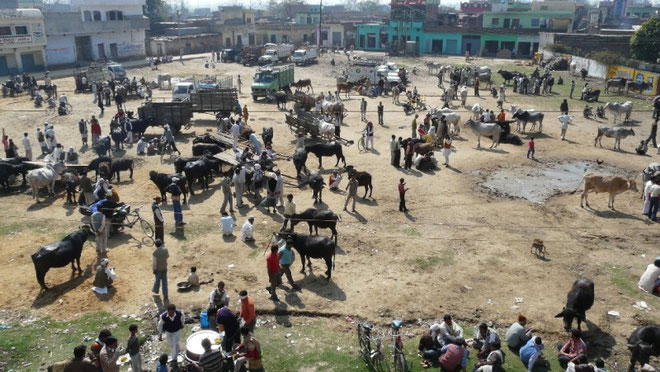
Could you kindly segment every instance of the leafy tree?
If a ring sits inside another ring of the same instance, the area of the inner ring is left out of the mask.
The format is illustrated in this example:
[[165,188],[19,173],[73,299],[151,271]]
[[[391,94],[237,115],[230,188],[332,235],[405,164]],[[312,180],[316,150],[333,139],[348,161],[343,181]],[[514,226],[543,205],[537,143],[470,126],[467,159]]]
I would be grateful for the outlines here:
[[631,50],[633,58],[649,62],[655,63],[660,56],[660,18],[656,17],[653,17],[645,22],[642,26],[632,37],[630,41]]
[[151,24],[164,21],[167,19],[167,6],[164,0],[146,0],[145,14],[149,19]]
[[364,13],[367,14],[372,14],[377,11],[377,10],[379,6],[379,2],[376,0],[360,0],[356,5],[359,11]]

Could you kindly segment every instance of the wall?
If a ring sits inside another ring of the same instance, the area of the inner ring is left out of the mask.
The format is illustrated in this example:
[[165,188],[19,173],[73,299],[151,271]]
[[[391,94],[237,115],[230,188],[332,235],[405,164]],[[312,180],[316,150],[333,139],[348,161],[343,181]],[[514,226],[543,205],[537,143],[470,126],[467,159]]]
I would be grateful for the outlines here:
[[46,54],[48,65],[70,64],[75,63],[77,58],[76,55],[75,41],[72,37],[58,36],[50,36],[48,39],[48,44],[46,48]]
[[119,33],[107,33],[91,35],[92,51],[95,59],[102,59],[98,54],[97,44],[103,43],[106,56],[111,59],[110,43],[117,43],[118,58],[121,59],[146,55],[145,46],[145,35],[143,31],[126,31]]
[[644,71],[622,66],[607,66],[607,78],[623,78],[632,79],[638,82],[644,81],[649,83],[651,86],[648,90],[641,92],[647,96],[654,96],[660,93],[660,74]]
[[442,48],[440,53],[445,54],[452,54],[456,55],[461,54],[461,41],[462,35],[455,33],[446,33],[428,32],[424,33],[420,41],[419,52],[422,54],[427,54],[436,53],[438,52],[433,50],[433,41],[442,41]]

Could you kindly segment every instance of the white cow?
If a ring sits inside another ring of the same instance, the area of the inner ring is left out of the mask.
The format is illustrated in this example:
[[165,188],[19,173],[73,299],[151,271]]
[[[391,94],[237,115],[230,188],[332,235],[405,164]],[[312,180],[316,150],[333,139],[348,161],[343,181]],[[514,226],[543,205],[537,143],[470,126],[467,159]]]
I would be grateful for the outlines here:
[[63,163],[60,162],[55,164],[48,163],[44,167],[32,170],[28,172],[26,179],[31,188],[33,197],[38,203],[38,190],[43,187],[48,187],[49,196],[54,194],[54,185],[60,173],[62,173],[65,167]]
[[480,117],[484,110],[483,109],[479,104],[480,103],[475,103],[477,104],[474,104],[471,110],[473,120],[477,120],[478,121]]
[[321,138],[324,138],[330,140],[334,140],[334,124],[326,122],[322,120],[317,120],[316,123],[319,128],[319,134]]
[[439,115],[444,115],[448,126],[448,131],[451,127],[451,131],[457,136],[460,132],[460,128],[459,124],[461,119],[461,115],[457,113],[446,108],[438,112]]
[[476,136],[478,140],[478,144],[477,148],[480,148],[480,136],[492,136],[493,141],[490,148],[497,147],[500,138],[502,127],[495,123],[483,123],[470,119],[468,119],[464,124],[464,126],[469,127]]
[[466,107],[466,103],[468,94],[468,90],[467,86],[463,85],[460,89],[461,105],[461,107]]
[[625,103],[615,102],[609,102],[605,104],[604,109],[608,110],[612,113],[614,120],[614,124],[616,124],[617,120],[621,115],[621,114],[625,114],[624,122],[629,120],[633,107],[633,101],[626,101]]

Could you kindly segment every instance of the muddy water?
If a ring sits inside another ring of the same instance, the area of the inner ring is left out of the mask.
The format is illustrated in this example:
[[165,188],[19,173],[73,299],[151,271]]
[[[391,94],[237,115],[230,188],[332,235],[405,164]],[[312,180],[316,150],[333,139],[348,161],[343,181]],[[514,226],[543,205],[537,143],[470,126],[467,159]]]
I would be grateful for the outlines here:
[[578,161],[566,162],[553,161],[542,163],[538,163],[533,166],[505,166],[492,170],[477,171],[481,179],[480,186],[500,196],[522,199],[535,203],[542,203],[549,198],[560,193],[574,191],[579,185],[584,175],[591,173],[596,173],[609,175],[619,173],[615,167],[600,165],[592,161]]

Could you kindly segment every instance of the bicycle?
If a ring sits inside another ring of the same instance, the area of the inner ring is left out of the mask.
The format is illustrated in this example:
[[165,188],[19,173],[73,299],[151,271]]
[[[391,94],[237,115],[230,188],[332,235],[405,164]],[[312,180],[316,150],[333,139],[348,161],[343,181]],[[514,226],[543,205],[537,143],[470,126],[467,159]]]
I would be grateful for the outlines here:
[[373,325],[367,322],[360,322],[358,325],[358,336],[360,352],[361,357],[362,357],[370,370],[378,372],[391,372],[389,365],[382,351],[382,343],[380,337],[372,337],[371,333],[373,329]]
[[391,334],[393,341],[393,364],[395,372],[408,372],[408,366],[403,349],[403,342],[399,333],[399,331],[403,324],[402,320],[393,320],[391,323]]
[[357,143],[358,149],[360,153],[364,152],[366,149],[366,133],[363,131],[361,136]]
[[154,234],[154,230],[150,223],[142,218],[139,213],[140,209],[139,206],[126,215],[125,222],[118,227],[118,230],[121,231],[125,227],[131,228],[139,222],[143,232],[146,236],[140,240],[144,243],[144,244],[150,246],[155,243]]

